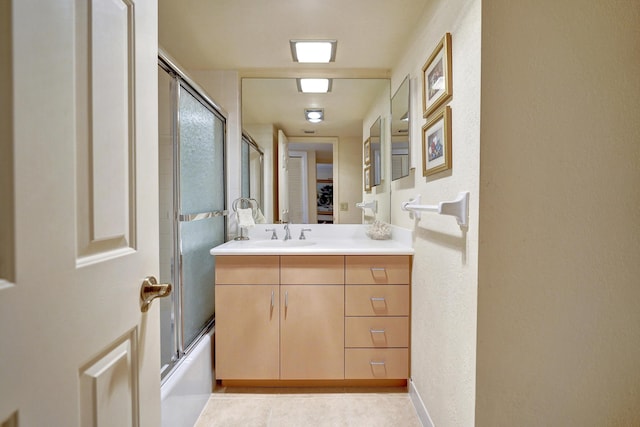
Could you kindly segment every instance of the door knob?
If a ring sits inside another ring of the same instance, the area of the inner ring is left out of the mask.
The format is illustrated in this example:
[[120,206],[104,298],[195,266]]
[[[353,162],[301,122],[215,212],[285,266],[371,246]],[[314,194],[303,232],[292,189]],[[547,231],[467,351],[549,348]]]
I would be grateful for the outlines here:
[[165,297],[171,294],[172,288],[172,284],[158,284],[157,279],[153,276],[149,276],[144,279],[142,284],[140,292],[141,306],[141,312],[147,312],[151,303],[153,299],[160,297]]

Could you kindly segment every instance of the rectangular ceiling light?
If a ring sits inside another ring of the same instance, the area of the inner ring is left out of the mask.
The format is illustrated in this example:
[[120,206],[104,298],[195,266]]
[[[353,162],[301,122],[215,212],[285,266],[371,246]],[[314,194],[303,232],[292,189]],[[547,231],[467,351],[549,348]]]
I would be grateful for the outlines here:
[[298,78],[296,79],[298,90],[299,92],[308,93],[324,93],[331,92],[332,84],[332,79],[322,78]]
[[294,61],[301,63],[326,63],[335,62],[337,42],[336,40],[290,40],[291,53]]

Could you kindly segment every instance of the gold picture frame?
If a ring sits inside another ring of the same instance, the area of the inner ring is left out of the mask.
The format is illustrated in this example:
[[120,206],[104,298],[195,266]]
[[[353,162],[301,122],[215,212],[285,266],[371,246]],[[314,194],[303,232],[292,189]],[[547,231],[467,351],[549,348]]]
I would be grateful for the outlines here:
[[422,144],[423,176],[427,176],[451,169],[452,163],[451,107],[447,106],[422,127]]
[[452,97],[452,58],[451,37],[451,33],[446,33],[427,60],[422,68],[423,98],[423,117],[426,118]]
[[364,165],[370,165],[371,159],[371,147],[370,138],[369,138],[364,142],[363,149],[364,153],[363,155],[364,161]]
[[371,191],[371,167],[372,166],[368,165],[363,168],[363,171],[364,191],[367,192]]

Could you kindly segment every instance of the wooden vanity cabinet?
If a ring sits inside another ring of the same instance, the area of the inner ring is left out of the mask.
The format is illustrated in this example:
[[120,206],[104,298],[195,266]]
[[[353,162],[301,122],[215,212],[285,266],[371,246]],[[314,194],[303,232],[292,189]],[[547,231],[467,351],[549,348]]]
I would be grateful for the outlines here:
[[215,293],[216,301],[223,301],[216,308],[215,347],[216,368],[215,373],[217,378],[240,379],[277,379],[279,375],[279,292],[278,285],[217,285]]
[[217,256],[216,264],[216,377],[220,379],[247,380],[311,380],[315,379],[332,380],[344,378],[344,256],[266,256],[262,257],[242,256]]
[[344,379],[344,256],[281,256],[280,319],[280,379],[287,380],[320,379],[329,380]]
[[345,306],[346,326],[345,349],[345,378],[355,380],[377,380],[409,378],[409,348],[410,282],[411,256],[345,256]]
[[216,278],[215,295],[216,307],[215,346],[215,374],[217,378],[244,380],[258,380],[277,379],[279,375],[279,308],[280,302],[279,279],[279,256],[216,256]]
[[216,379],[227,380],[406,380],[409,374],[410,300],[411,256],[316,255],[242,256],[216,256],[216,326],[215,339]]

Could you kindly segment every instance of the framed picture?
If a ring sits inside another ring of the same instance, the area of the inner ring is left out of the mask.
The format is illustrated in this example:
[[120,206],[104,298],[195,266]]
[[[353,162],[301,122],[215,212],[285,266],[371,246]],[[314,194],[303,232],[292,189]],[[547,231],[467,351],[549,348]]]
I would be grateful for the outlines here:
[[364,183],[364,190],[367,191],[371,191],[371,167],[372,166],[368,165],[364,167],[364,179],[363,177]]
[[370,138],[368,138],[364,143],[364,164],[366,165],[370,165],[371,159],[371,147]]
[[446,33],[424,65],[422,69],[423,93],[423,117],[427,117],[432,113],[452,96],[452,66],[451,33]]
[[317,180],[316,186],[317,194],[317,213],[328,214],[333,215],[333,180]]
[[452,160],[451,113],[451,107],[447,106],[442,110],[429,121],[422,129],[422,136],[423,176],[427,176],[447,170],[452,168]]

